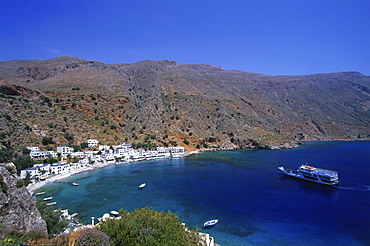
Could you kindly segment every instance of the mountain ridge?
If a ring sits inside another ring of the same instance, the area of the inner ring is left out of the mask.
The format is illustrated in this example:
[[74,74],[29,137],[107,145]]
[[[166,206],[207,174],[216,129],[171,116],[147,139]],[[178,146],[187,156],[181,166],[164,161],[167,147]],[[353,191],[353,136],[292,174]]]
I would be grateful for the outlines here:
[[[370,139],[370,77],[357,72],[343,72],[308,75],[286,76],[276,76],[233,70],[226,70],[216,66],[204,64],[180,64],[169,60],[153,61],[147,60],[134,63],[106,64],[96,61],[87,61],[79,58],[60,57],[47,60],[14,60],[0,63],[0,93],[4,94],[5,86],[19,86],[40,92],[43,96],[32,102],[38,110],[27,113],[43,134],[39,134],[31,125],[30,143],[37,144],[37,137],[54,135],[59,143],[67,142],[63,136],[67,132],[76,136],[75,142],[80,142],[90,138],[97,138],[109,142],[118,141],[123,139],[129,142],[139,142],[170,145],[175,143],[183,145],[190,150],[204,146],[210,146],[224,148],[271,147],[289,142],[300,141],[342,139]],[[8,106],[6,101],[12,100],[14,106],[15,100],[3,97],[1,106],[11,115],[23,122],[21,114]],[[10,132],[6,122],[0,116],[0,125],[5,132]],[[44,123],[36,118],[42,115],[39,111],[45,111],[43,118],[47,117],[50,122]],[[2,142],[10,141],[11,136],[7,133]],[[27,108],[25,101],[19,107]],[[55,127],[51,128],[47,126],[51,122]],[[154,134],[155,138],[146,139]],[[81,125],[86,125],[85,129],[81,129]],[[24,93],[17,96],[25,97]]]

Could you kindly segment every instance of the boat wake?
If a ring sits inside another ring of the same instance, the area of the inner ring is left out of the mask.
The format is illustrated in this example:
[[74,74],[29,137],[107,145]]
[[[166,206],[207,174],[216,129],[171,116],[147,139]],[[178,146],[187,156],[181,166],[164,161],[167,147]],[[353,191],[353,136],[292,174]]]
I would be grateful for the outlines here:
[[352,185],[346,186],[336,186],[336,188],[346,190],[351,190],[360,191],[369,192],[370,190],[370,185],[362,184],[354,182],[353,181]]

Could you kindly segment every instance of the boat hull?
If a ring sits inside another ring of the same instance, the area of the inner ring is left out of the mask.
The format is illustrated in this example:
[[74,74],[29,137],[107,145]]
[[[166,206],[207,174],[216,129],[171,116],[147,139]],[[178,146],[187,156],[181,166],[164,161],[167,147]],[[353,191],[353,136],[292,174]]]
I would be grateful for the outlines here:
[[204,227],[210,227],[216,225],[218,223],[218,219],[213,219],[215,220],[210,220],[205,222],[204,225]]

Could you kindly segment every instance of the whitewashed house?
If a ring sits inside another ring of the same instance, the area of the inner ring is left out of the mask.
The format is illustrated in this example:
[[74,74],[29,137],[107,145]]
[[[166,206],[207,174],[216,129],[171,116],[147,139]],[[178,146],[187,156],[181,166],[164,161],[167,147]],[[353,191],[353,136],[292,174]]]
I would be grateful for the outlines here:
[[80,159],[83,159],[85,157],[85,153],[83,152],[73,152],[70,154],[72,158],[73,157]]
[[173,153],[184,153],[184,149],[185,151],[184,147],[180,146],[175,146],[177,147],[169,147],[168,149]]
[[36,167],[33,167],[29,168],[21,170],[20,177],[22,179],[26,178],[28,172],[28,175],[29,173],[31,179],[32,179],[39,176],[40,172],[39,174],[39,169]]
[[49,163],[45,163],[47,164],[36,164],[33,166],[39,168],[40,172],[42,171],[46,174],[40,176],[48,176],[50,172],[50,166],[51,164]]
[[39,148],[40,147],[25,147],[31,151],[40,151]]
[[184,153],[184,147],[178,146],[174,147],[167,147],[169,148],[161,147],[157,147],[157,152],[158,150],[159,157],[168,156],[172,154],[179,155]]
[[70,167],[68,163],[64,162],[57,162],[50,165],[50,173],[53,174],[57,174],[64,173],[68,172]]
[[41,151],[39,150],[31,150],[29,154],[31,158],[41,158]]
[[20,178],[24,179],[27,175],[27,173],[29,173],[32,180],[33,179],[39,177],[45,177],[49,175],[50,165],[51,164],[36,164],[31,168],[29,168],[21,170]]
[[74,150],[72,147],[60,146],[62,147],[57,147],[57,153],[59,153],[64,157],[65,157],[71,154]]
[[117,158],[122,158],[127,155],[128,155],[129,151],[127,149],[117,148],[114,150],[114,156]]
[[111,161],[115,160],[114,154],[112,149],[107,149],[109,150],[105,150],[101,155],[102,158],[106,161]]
[[87,143],[89,148],[94,147],[98,145],[99,141],[95,139],[89,139],[85,142]]
[[110,146],[106,145],[99,145],[98,149],[100,150],[98,151],[103,151],[111,149],[110,148]]
[[89,164],[90,164],[90,162],[89,158],[85,158],[83,159],[78,161],[79,164],[83,166],[85,166]]
[[127,144],[123,142],[118,145],[113,146],[113,149],[118,149],[118,148],[122,149],[126,149],[127,150],[132,149],[131,146],[132,148],[131,144]]
[[56,152],[52,151],[43,151],[45,156],[47,157],[45,158],[49,158],[49,157],[53,158],[57,158],[58,156]]

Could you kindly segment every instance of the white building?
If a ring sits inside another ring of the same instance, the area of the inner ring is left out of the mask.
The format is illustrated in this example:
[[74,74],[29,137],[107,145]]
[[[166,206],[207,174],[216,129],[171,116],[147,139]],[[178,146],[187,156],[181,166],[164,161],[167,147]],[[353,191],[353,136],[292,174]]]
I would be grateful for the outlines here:
[[71,147],[61,146],[63,147],[57,147],[57,153],[59,153],[64,157],[65,157],[70,154],[75,150]]
[[56,174],[65,173],[70,171],[70,167],[68,163],[64,162],[57,162],[50,165],[50,173],[52,174]]
[[20,178],[24,179],[27,175],[27,173],[29,173],[31,178],[44,177],[49,176],[50,164],[35,164],[34,167],[26,169],[21,170]]
[[56,152],[52,151],[43,151],[46,156],[46,157],[57,158],[58,156]]
[[49,158],[49,157],[53,158],[57,158],[57,154],[53,151],[45,151],[35,150],[31,150],[30,154],[29,154],[31,158]]
[[99,141],[95,139],[89,139],[85,142],[87,143],[89,148],[93,147],[98,145]]
[[41,151],[37,150],[31,150],[29,154],[31,158],[41,158]]
[[177,147],[171,147],[167,148],[171,151],[169,152],[176,153],[184,153],[184,147],[180,146],[175,146]]
[[131,149],[132,145],[131,147],[131,144],[127,144],[123,142],[118,145],[113,146],[113,149],[121,148],[122,149]]
[[39,151],[39,147],[25,147],[31,151]]
[[110,148],[110,146],[106,145],[99,145],[98,150],[99,148],[99,151],[109,150]]
[[169,152],[176,153],[184,153],[184,147],[178,146],[174,147],[167,147],[169,148],[161,147],[157,147],[157,151],[160,153],[171,153]]
[[106,161],[111,161],[115,160],[114,154],[112,149],[107,149],[109,150],[105,150],[101,155],[102,158]]
[[71,157],[75,157],[79,159],[83,159],[85,157],[85,153],[83,152],[73,152],[69,155],[71,155]]
[[33,178],[38,177],[40,173],[39,174],[39,169],[36,167],[32,167],[30,168],[29,168],[21,170],[20,177],[22,179],[26,178],[27,174],[29,174],[31,178]]

